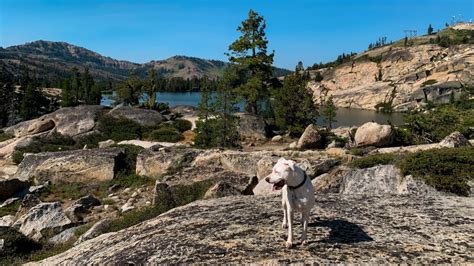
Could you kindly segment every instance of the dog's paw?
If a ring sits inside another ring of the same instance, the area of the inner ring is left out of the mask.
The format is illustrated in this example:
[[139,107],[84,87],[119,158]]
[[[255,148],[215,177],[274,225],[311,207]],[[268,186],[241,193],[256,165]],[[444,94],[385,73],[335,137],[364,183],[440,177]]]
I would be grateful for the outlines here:
[[287,249],[288,248],[292,248],[293,244],[291,243],[293,242],[287,241],[285,245]]
[[287,228],[287,223],[282,223],[282,227],[283,229]]
[[301,246],[306,246],[307,245],[307,241],[306,240],[302,240],[301,242]]

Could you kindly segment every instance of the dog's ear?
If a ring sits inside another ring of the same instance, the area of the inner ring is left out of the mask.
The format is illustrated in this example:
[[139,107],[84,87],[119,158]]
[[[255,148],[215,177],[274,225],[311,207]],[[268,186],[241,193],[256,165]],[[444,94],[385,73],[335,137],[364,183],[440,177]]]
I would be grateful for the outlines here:
[[293,172],[295,169],[295,162],[291,160],[286,160],[285,165],[287,165]]

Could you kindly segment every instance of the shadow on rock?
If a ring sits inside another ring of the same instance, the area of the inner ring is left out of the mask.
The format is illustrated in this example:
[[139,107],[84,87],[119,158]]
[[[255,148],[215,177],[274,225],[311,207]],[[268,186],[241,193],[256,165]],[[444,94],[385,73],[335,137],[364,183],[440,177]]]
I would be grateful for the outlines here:
[[328,237],[317,242],[328,243],[342,243],[346,244],[362,242],[373,241],[373,239],[368,235],[357,225],[353,223],[343,220],[322,220],[314,222],[308,224],[309,227],[327,227],[331,229],[330,233]]

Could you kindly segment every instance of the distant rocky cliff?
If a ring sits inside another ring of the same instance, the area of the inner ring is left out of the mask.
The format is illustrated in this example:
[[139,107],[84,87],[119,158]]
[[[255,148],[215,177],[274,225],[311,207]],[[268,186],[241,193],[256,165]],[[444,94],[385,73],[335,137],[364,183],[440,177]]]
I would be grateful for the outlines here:
[[[314,92],[314,96],[316,100],[332,95],[336,105],[340,107],[367,109],[376,110],[376,106],[389,105],[396,111],[404,111],[410,108],[415,108],[420,104],[427,101],[448,103],[452,93],[455,98],[460,97],[462,91],[474,86],[474,44],[466,44],[452,45],[446,48],[436,44],[423,44],[406,47],[394,44],[371,50],[355,56],[348,62],[333,68],[318,70],[324,77],[321,82],[310,82],[309,86]],[[429,39],[428,35],[420,38]]]

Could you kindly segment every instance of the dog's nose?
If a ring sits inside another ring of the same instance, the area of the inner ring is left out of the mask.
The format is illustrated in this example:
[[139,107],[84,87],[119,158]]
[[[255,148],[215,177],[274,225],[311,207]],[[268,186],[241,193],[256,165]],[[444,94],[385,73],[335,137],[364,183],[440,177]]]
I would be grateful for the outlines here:
[[270,182],[270,178],[268,175],[266,178],[265,176],[265,181],[269,183]]

